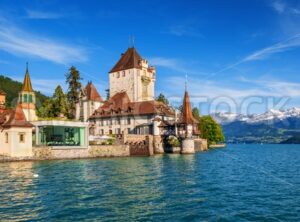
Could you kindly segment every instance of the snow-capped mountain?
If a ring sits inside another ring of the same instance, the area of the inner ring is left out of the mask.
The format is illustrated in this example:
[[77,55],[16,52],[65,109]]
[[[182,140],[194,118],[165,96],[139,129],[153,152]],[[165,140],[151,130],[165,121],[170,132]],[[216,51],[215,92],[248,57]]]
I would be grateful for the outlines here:
[[247,115],[241,114],[228,113],[224,112],[219,112],[212,114],[216,121],[223,125],[238,121],[241,122],[250,123],[248,124],[254,123],[252,124],[267,122],[273,121],[273,122],[285,120],[285,119],[293,117],[300,118],[300,108],[295,107],[290,109],[284,110],[277,110],[271,109],[268,111],[264,113],[260,114]]

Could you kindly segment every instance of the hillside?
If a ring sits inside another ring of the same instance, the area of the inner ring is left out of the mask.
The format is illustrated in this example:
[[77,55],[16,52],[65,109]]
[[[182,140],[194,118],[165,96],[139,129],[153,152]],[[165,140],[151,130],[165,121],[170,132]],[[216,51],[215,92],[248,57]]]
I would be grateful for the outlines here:
[[[7,107],[11,107],[15,105],[18,99],[18,94],[21,90],[22,86],[22,83],[11,79],[2,75],[0,75],[0,87],[6,94],[6,105]],[[37,106],[38,106],[44,102],[48,97],[44,95],[40,92],[39,91],[35,91],[36,93],[37,102]]]

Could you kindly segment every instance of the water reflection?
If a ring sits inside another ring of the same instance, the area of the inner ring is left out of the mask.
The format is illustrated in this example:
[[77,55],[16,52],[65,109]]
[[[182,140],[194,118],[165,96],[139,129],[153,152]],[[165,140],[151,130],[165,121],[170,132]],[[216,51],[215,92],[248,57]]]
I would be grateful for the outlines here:
[[[84,160],[28,162],[0,163],[0,221],[35,220],[41,221],[100,220],[151,220],[158,221],[167,219],[171,221],[186,220],[210,220],[217,219],[230,221],[243,220],[265,220],[285,218],[287,220],[296,220],[300,216],[295,213],[300,205],[299,190],[295,188],[300,184],[300,179],[297,173],[300,169],[300,151],[297,147],[279,148],[274,147],[270,148],[252,145],[248,149],[238,146],[192,155],[167,155],[148,157]],[[296,185],[293,190],[276,180],[250,167],[254,165]],[[232,155],[239,156],[239,161],[235,160]],[[33,174],[38,174],[39,178],[35,178]]]

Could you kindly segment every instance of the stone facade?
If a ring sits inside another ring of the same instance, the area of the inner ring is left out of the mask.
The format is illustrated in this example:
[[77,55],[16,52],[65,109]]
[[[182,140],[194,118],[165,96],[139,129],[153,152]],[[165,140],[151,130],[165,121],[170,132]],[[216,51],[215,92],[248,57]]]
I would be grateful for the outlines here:
[[135,102],[145,101],[150,100],[154,100],[154,96],[155,74],[155,68],[148,65],[148,61],[142,58],[134,48],[129,48],[122,56],[115,66],[109,74],[109,87],[111,95],[124,91],[128,94],[130,101]]
[[198,139],[194,139],[195,146],[195,150],[196,152],[203,151],[207,151],[208,149],[208,144],[206,139],[196,138]]
[[195,153],[195,150],[194,139],[190,138],[186,138],[183,140],[182,141],[181,154],[191,154]]

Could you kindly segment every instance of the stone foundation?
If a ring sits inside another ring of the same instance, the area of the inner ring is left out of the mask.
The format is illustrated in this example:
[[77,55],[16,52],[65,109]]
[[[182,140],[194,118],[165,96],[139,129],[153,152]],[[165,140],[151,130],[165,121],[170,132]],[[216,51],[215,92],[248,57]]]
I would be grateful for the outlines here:
[[208,149],[208,144],[206,139],[202,139],[198,138],[200,139],[196,139],[194,140],[195,146],[195,151],[198,152],[203,151],[207,151]]
[[33,149],[34,159],[70,159],[85,158],[108,157],[114,157],[129,156],[130,154],[129,150],[129,146],[123,145],[94,145],[96,146],[91,146],[88,148],[68,148],[46,147],[34,147]]
[[182,141],[181,154],[191,154],[195,153],[194,143],[194,139],[190,138],[187,138],[183,140]]

